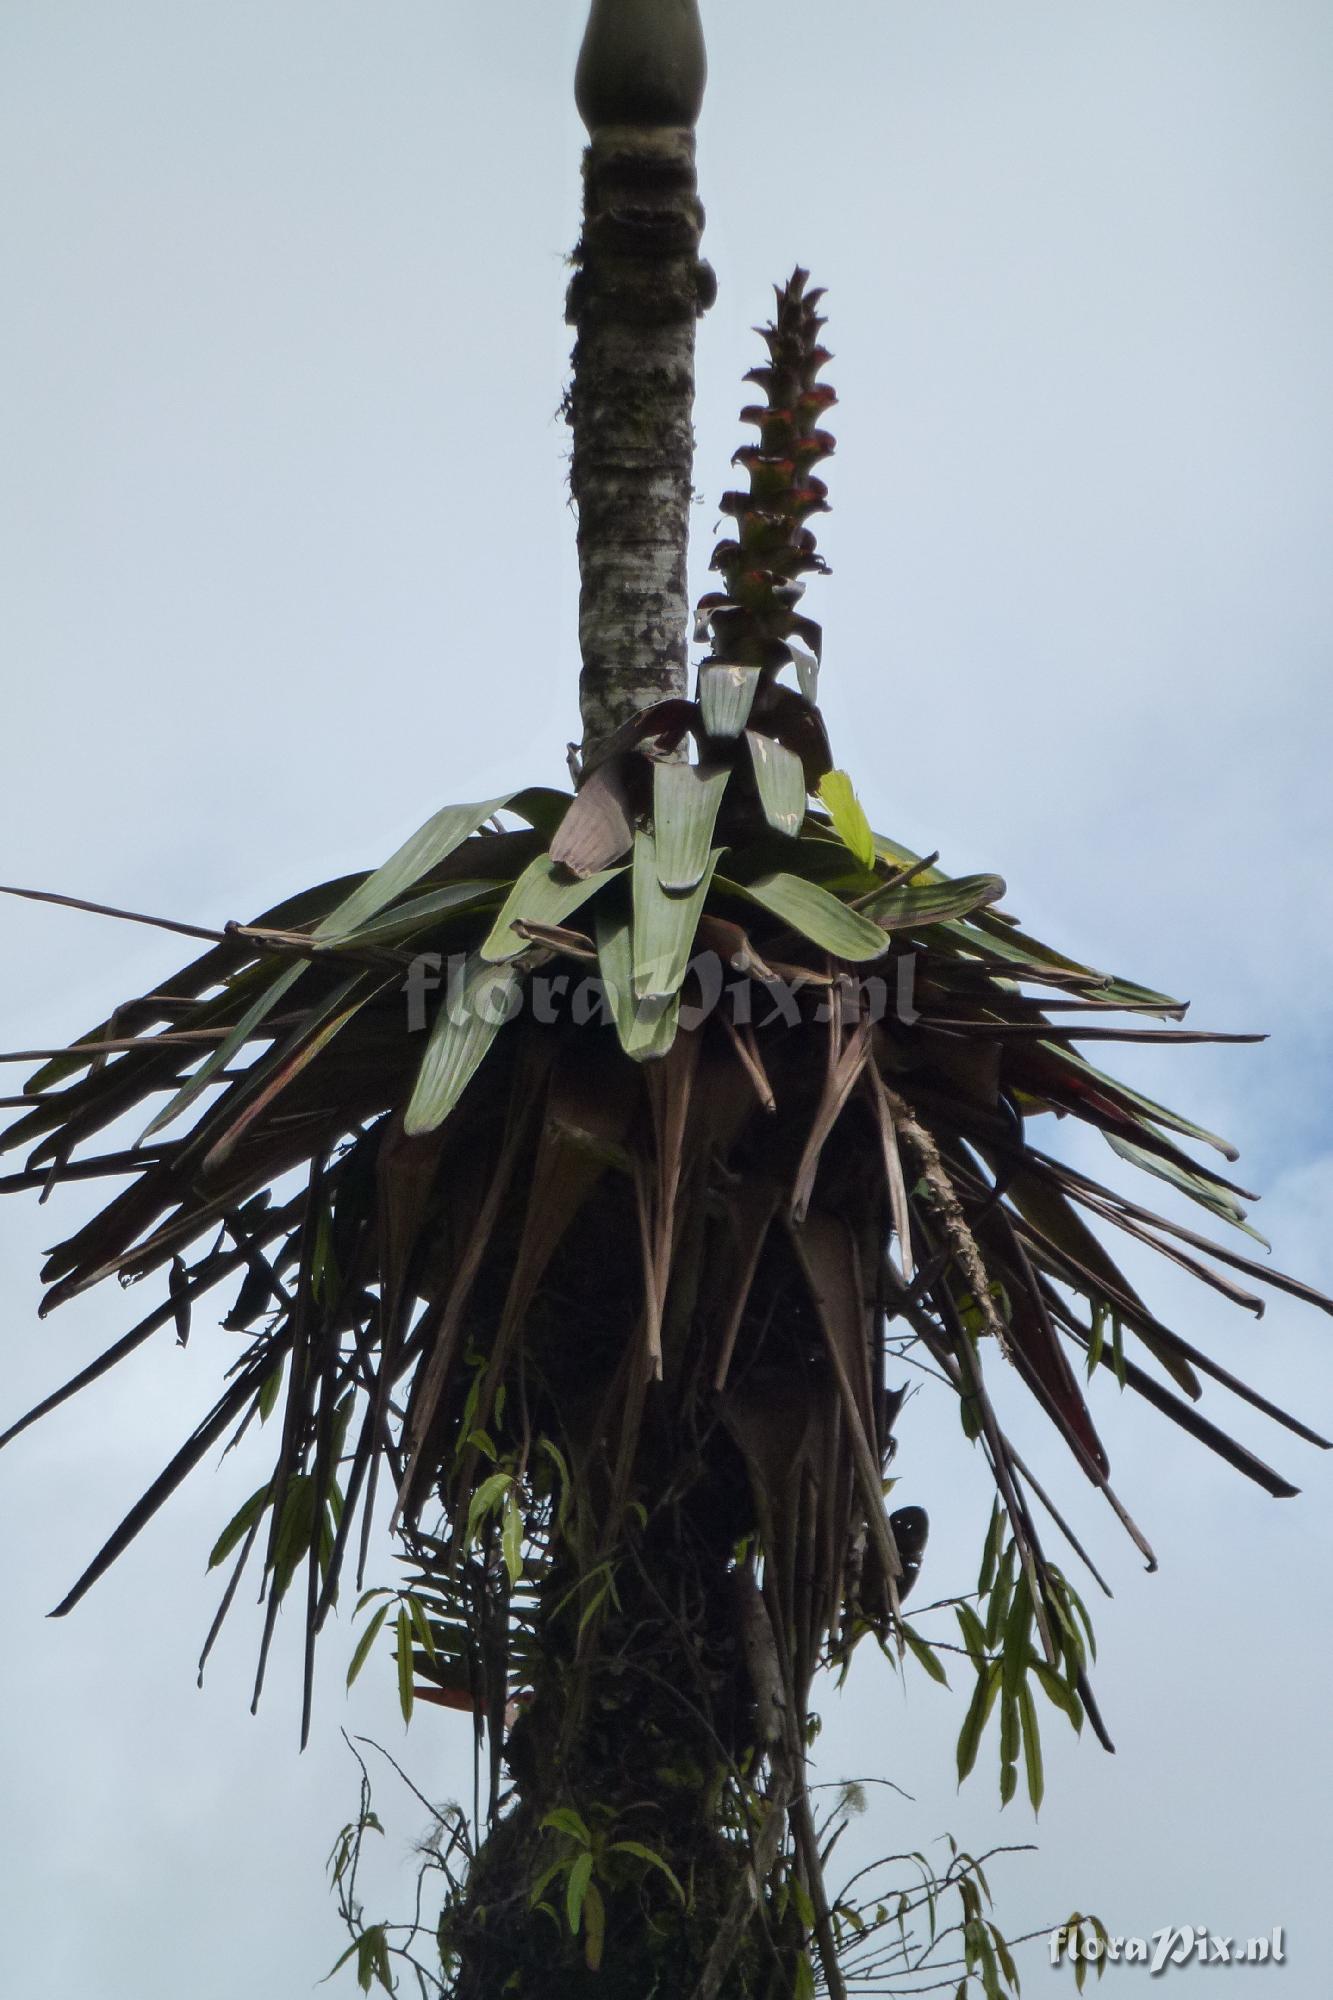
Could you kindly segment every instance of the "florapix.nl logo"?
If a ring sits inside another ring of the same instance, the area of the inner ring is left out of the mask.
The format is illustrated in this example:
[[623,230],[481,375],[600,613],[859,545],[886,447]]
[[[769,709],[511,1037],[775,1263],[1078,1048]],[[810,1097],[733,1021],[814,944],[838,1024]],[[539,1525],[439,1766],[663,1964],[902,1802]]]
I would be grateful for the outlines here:
[[[914,1004],[916,955],[906,952],[892,960],[892,977],[792,970],[783,976],[759,977],[752,968],[738,974],[717,952],[705,949],[690,959],[685,978],[670,982],[680,991],[679,1022],[689,1031],[716,1015],[736,1026],[763,1028],[781,1022],[794,1027],[804,1019],[828,1022],[837,1012],[843,1020],[895,1020],[910,1027],[921,1018]],[[616,1000],[600,971],[584,974],[538,969],[520,977],[511,963],[485,964],[471,955],[422,952],[412,957],[403,982],[409,1033],[422,1033],[441,1012],[459,1029],[472,1019],[498,1028],[525,1012],[545,1026],[567,1018],[577,1026],[611,1024],[616,1017]],[[663,1003],[654,993],[659,967],[638,964],[634,970],[637,1006],[650,1012]]]
[[1049,1933],[1050,1964],[1056,1967],[1067,1960],[1080,1972],[1093,1965],[1100,1976],[1108,1964],[1142,1965],[1151,1976],[1161,1976],[1170,1970],[1193,1966],[1281,1965],[1286,1962],[1283,1926],[1276,1926],[1265,1936],[1239,1938],[1199,1926],[1162,1926],[1148,1937],[1111,1935],[1097,1919],[1075,1918]]

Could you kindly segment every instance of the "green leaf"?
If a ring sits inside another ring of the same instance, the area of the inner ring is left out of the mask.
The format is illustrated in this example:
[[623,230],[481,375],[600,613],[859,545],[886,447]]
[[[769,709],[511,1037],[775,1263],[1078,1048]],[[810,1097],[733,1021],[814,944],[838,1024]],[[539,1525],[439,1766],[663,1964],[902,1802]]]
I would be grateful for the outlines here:
[[414,1592],[408,1592],[405,1599],[415,1631],[428,1658],[434,1663],[438,1663],[438,1651],[428,1612],[426,1606]]
[[266,1423],[276,1405],[285,1370],[285,1357],[280,1357],[265,1377],[258,1392],[257,1406],[261,1424]]
[[938,884],[907,884],[887,888],[867,898],[860,907],[885,927],[893,930],[914,929],[964,917],[1004,895],[1006,888],[1003,878],[996,875],[977,875],[951,879]]
[[802,1951],[796,1960],[796,1972],[793,1989],[793,2000],[815,2000],[817,1989],[811,1960],[808,1952]]
[[542,1828],[565,1833],[586,1847],[591,1845],[591,1837],[585,1821],[574,1809],[562,1807],[553,1809],[544,1816],[541,1822]]
[[1000,1688],[1001,1670],[999,1661],[991,1663],[984,1673],[978,1675],[976,1686],[956,1747],[959,1784],[969,1775],[975,1764],[982,1734]]
[[1030,1686],[1026,1680],[1019,1687],[1018,1701],[1028,1792],[1035,1813],[1039,1810],[1044,1794],[1044,1774],[1038,1720]]
[[281,1503],[281,1515],[272,1558],[274,1587],[280,1597],[284,1594],[299,1563],[309,1550],[315,1528],[316,1492],[314,1479],[305,1473],[290,1478]]
[[761,670],[755,667],[711,665],[701,668],[699,683],[701,718],[705,732],[714,738],[731,739],[738,737],[746,725],[761,678]]
[[889,937],[880,927],[840,901],[820,885],[784,871],[767,874],[743,886],[717,877],[718,885],[757,904],[826,951],[849,962],[858,963],[880,958],[888,949]]
[[374,1926],[362,1932],[356,1942],[358,1981],[362,1992],[368,1992],[376,1979],[385,1990],[392,1993],[393,1987],[386,1934],[383,1926]]
[[596,1884],[590,1882],[585,1893],[582,1911],[585,1935],[585,1964],[590,1972],[599,1972],[604,1952],[606,1918],[604,1901]]
[[819,789],[819,797],[829,815],[834,831],[853,855],[868,869],[874,869],[877,855],[875,838],[848,774],[840,769],[825,774]]
[[1103,1136],[1109,1146],[1122,1158],[1175,1187],[1203,1207],[1247,1234],[1267,1249],[1271,1248],[1267,1240],[1246,1220],[1246,1212],[1229,1192],[1214,1181],[1202,1170],[1190,1171],[1110,1132],[1103,1131]]
[[270,1481],[254,1493],[235,1514],[219,1536],[210,1553],[207,1568],[212,1570],[221,1564],[261,1517],[269,1502],[272,1486]]
[[481,958],[490,965],[511,960],[532,947],[511,928],[517,920],[558,928],[605,884],[623,872],[623,864],[577,879],[553,862],[549,854],[535,856],[512,887],[481,950]]
[[659,1870],[666,1878],[683,1908],[687,1901],[684,1889],[676,1875],[662,1856],[649,1847],[635,1840],[617,1840],[610,1851],[630,1853]]
[[1017,1697],[1003,1688],[1000,1706],[1000,1722],[1001,1802],[1004,1806],[1011,1800],[1017,1787],[1017,1760],[1020,1748],[1020,1729]]
[[669,895],[661,888],[654,835],[641,830],[635,834],[632,883],[633,901],[633,989],[638,1000],[667,1000],[678,994],[687,973],[700,918],[719,853],[711,853],[705,872],[694,889],[684,896]]
[[265,1019],[307,969],[307,961],[301,960],[282,969],[242,1016],[230,1032],[208,1055],[200,1066],[151,1120],[140,1136],[139,1144],[170,1125],[211,1083],[217,1074],[227,1068]]
[[434,815],[315,928],[313,935],[317,941],[348,937],[450,856],[489,819],[510,804],[516,795],[511,792],[483,803],[449,806]]
[[409,1138],[436,1130],[452,1111],[520,997],[521,978],[512,966],[489,966],[472,953],[455,990],[444,994],[404,1118],[404,1130]]
[[993,1505],[977,1585],[978,1598],[984,1598],[992,1589],[996,1576],[1000,1552],[1002,1545],[1005,1516],[997,1498]]
[[906,1646],[932,1679],[941,1685],[948,1686],[947,1675],[944,1667],[931,1646],[905,1622],[900,1621],[898,1629]]
[[347,1670],[346,1685],[349,1689],[358,1677],[387,1618],[391,1605],[387,1602],[380,1605],[372,1618],[362,1632]]
[[793,838],[800,832],[806,813],[807,789],[803,765],[796,754],[773,737],[748,728],[745,733],[757,789],[767,822],[777,833]]
[[1019,1571],[1009,1612],[1005,1622],[1002,1645],[1002,1675],[1006,1699],[1013,1700],[1023,1679],[1031,1653],[1030,1635],[1033,1621],[1033,1603],[1027,1570]]
[[988,1920],[988,1927],[1005,1979],[1016,1995],[1019,1990],[1020,1982],[1015,1962],[1006,1940],[996,1925]]
[[679,1016],[679,994],[663,999],[640,1000],[635,996],[633,974],[634,963],[630,917],[599,903],[595,912],[599,968],[608,1004],[622,1048],[632,1059],[642,1062],[665,1055],[674,1043]]
[[571,1935],[577,1935],[580,1928],[584,1898],[591,1879],[593,1860],[592,1852],[586,1849],[578,1856],[570,1870],[566,1887],[566,1915]]
[[515,1491],[511,1488],[505,1499],[502,1533],[502,1554],[511,1587],[518,1585],[523,1569],[522,1541],[523,1537],[523,1517],[518,1505]]
[[657,878],[663,890],[678,894],[694,890],[709,870],[713,831],[730,771],[725,766],[709,770],[676,762],[659,762],[654,765],[653,831],[656,843]]
[[400,1706],[405,1723],[410,1722],[414,1704],[414,1673],[412,1649],[412,1624],[410,1612],[404,1606],[399,1609],[396,1625],[398,1687]]
[[1008,1613],[1017,1563],[1017,1550],[1011,1541],[1004,1554],[990,1597],[985,1630],[987,1646],[993,1648],[998,1645]]
[[1048,1698],[1060,1711],[1066,1715],[1077,1732],[1081,1732],[1083,1717],[1082,1705],[1077,1695],[1053,1668],[1043,1660],[1038,1659],[1031,1662],[1031,1668]]
[[498,1509],[513,1486],[513,1475],[502,1471],[490,1475],[477,1486],[472,1494],[468,1513],[465,1539],[470,1543],[473,1539],[480,1524],[486,1515]]
[[979,1672],[987,1665],[987,1640],[979,1619],[971,1606],[960,1602],[954,1607],[966,1648],[973,1663]]

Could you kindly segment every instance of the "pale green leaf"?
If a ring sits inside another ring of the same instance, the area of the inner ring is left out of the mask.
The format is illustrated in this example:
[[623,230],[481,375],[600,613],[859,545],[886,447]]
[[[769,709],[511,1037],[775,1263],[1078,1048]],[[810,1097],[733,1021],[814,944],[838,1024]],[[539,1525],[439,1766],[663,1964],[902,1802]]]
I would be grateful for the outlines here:
[[624,871],[622,865],[574,879],[547,854],[536,856],[513,885],[481,950],[481,959],[492,964],[514,959],[531,946],[512,929],[514,922],[521,921],[558,928],[604,885]]
[[656,843],[656,864],[659,883],[665,891],[679,894],[693,890],[709,870],[713,831],[730,771],[725,767],[708,770],[677,762],[657,762],[654,767],[653,831]]
[[910,883],[887,887],[866,899],[860,907],[890,930],[915,929],[959,919],[996,900],[1005,893],[1005,881],[997,875],[974,875],[937,883]]
[[773,737],[748,728],[745,733],[760,801],[769,826],[781,834],[794,838],[799,832],[805,818],[807,790],[803,764],[795,753]]
[[674,1043],[679,1015],[679,993],[664,999],[637,999],[634,989],[634,964],[631,921],[627,915],[599,903],[595,914],[599,969],[606,996],[606,1001],[624,1052],[636,1061],[647,1061],[665,1055]]
[[511,792],[481,803],[449,806],[434,815],[317,926],[312,936],[318,941],[346,937],[378,914],[428,872],[442,864],[459,846],[516,796]]
[[520,976],[512,966],[489,966],[473,953],[459,978],[443,996],[405,1116],[404,1129],[409,1138],[433,1131],[448,1117],[484,1058],[496,1036],[521,999]]
[[635,834],[633,869],[633,989],[637,1000],[666,1000],[679,993],[689,967],[699,921],[718,858],[716,851],[710,855],[704,875],[687,895],[668,895],[660,883],[654,835],[642,830]]
[[746,725],[762,676],[758,667],[711,665],[701,669],[699,680],[701,717],[706,734],[719,739],[737,738]]
[[841,902],[819,884],[780,870],[741,886],[717,877],[719,885],[760,905],[796,931],[835,956],[856,964],[880,958],[888,948],[889,938],[882,928]]

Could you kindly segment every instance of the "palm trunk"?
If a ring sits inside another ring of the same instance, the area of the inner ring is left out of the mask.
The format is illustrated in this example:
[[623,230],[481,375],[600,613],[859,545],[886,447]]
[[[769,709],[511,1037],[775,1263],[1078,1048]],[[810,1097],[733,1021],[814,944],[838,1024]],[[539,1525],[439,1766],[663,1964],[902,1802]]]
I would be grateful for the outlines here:
[[685,691],[688,614],[686,559],[692,486],[695,322],[711,298],[712,275],[698,257],[703,215],[697,198],[693,125],[703,91],[704,53],[696,0],[595,0],[579,68],[577,96],[591,135],[584,163],[585,215],[567,313],[577,332],[568,413],[573,433],[571,484],[579,515],[581,699],[585,759],[639,708]]

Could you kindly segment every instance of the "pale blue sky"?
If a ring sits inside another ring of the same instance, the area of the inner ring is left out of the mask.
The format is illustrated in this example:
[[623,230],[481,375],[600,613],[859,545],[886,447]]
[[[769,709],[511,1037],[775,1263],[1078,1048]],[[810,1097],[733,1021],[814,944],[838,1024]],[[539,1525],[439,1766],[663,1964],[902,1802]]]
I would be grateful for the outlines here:
[[[1143,1053],[1125,1066],[1237,1140],[1279,1263],[1333,1286],[1328,735],[1331,705],[1333,14],[1316,0],[898,1],[808,9],[788,0],[705,0],[713,68],[700,161],[720,303],[701,329],[696,569],[701,583],[767,287],[801,260],[828,286],[840,450],[829,471],[826,713],[877,825],[962,869],[998,868],[1037,934],[1194,999],[1202,1024],[1274,1031],[1264,1048]],[[559,775],[576,716],[575,570],[564,482],[565,256],[577,232],[579,134],[570,88],[580,0],[380,0],[8,0],[0,15],[0,662],[5,692],[0,877],[211,922],[251,913],[295,885],[378,860],[437,805]],[[214,1602],[202,1561],[255,1465],[199,1476],[70,1621],[41,1618],[194,1417],[228,1337],[201,1322],[2,1455],[0,1896],[6,1991],[94,2000],[285,2000],[308,1991],[341,1948],[320,1868],[356,1792],[340,1722],[403,1748],[385,1659],[345,1705],[346,1631],[330,1635],[312,1749],[297,1759],[293,1648],[279,1659],[258,1721],[245,1713],[257,1625],[239,1613],[201,1696],[192,1669]],[[1041,1454],[1118,1589],[1098,1620],[1114,1760],[1049,1721],[1049,1796],[1037,1831],[1019,1804],[998,1815],[989,1768],[955,1796],[950,1773],[961,1702],[866,1658],[827,1713],[820,1774],[892,1776],[919,1804],[880,1806],[859,1847],[1038,1839],[996,1882],[1014,1928],[1092,1905],[1120,1932],[1190,1921],[1237,1933],[1288,1926],[1292,1996],[1324,1990],[1333,1464],[1237,1411],[1234,1428],[1306,1488],[1279,1505],[1104,1388],[1098,1404],[1122,1493],[1164,1558],[1151,1580],[1050,1449]],[[170,940],[29,905],[0,907],[6,1046],[65,1038],[178,962]],[[18,1412],[126,1325],[131,1302],[108,1294],[35,1323],[37,1249],[66,1229],[60,1213],[0,1203],[5,1416]],[[1154,1292],[1187,1335],[1330,1426],[1333,1325],[1276,1300],[1262,1324],[1169,1281]],[[901,1491],[935,1519],[925,1594],[967,1585],[983,1525],[982,1481],[954,1427],[920,1401],[903,1429]],[[404,1747],[429,1792],[467,1790],[467,1726],[425,1716]],[[385,1909],[405,1899],[412,1809],[386,1842]],[[1057,1990],[1038,1960],[1027,1991]]]

